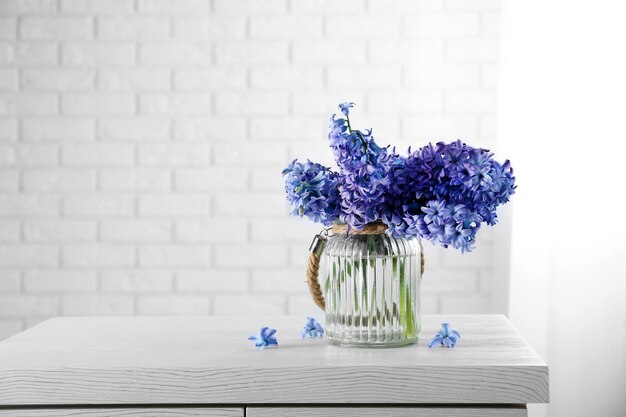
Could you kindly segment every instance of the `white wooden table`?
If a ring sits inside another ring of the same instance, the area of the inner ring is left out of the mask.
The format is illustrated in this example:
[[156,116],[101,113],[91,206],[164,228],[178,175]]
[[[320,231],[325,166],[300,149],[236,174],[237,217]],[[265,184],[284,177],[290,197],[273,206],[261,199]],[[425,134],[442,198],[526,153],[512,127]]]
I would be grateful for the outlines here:
[[[414,417],[421,416],[526,416],[526,403],[544,403],[548,401],[548,368],[503,316],[494,315],[424,316],[422,338],[417,345],[391,349],[361,349],[332,346],[323,340],[302,340],[299,333],[305,317],[144,317],[54,318],[0,343],[0,416],[206,416],[289,417],[364,416]],[[455,349],[427,348],[426,343],[437,331],[444,320],[461,331],[463,337]],[[247,338],[265,325],[278,329],[279,348],[256,350]]]

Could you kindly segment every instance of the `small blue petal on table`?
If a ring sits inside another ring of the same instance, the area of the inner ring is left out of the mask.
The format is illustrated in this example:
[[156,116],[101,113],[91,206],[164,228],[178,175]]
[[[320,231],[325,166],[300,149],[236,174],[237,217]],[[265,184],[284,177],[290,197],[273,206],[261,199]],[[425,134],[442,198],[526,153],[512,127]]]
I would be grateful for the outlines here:
[[324,330],[320,323],[316,319],[312,317],[307,317],[306,323],[301,332],[302,338],[321,338],[324,334]]
[[454,348],[458,341],[461,337],[460,333],[456,330],[450,330],[448,322],[444,322],[441,329],[432,340],[428,343],[428,347],[431,348],[435,345],[439,345],[443,346],[447,348]]
[[276,329],[271,329],[268,327],[263,327],[260,331],[258,335],[249,337],[248,340],[256,342],[255,343],[256,348],[261,349],[273,346],[278,346],[278,342],[276,336],[275,338]]

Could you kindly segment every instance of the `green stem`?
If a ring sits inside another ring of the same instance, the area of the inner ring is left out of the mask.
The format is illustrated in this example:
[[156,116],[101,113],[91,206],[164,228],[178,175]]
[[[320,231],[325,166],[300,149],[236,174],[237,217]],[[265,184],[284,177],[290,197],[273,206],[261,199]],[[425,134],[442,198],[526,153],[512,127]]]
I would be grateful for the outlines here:
[[405,265],[404,259],[401,259],[399,272],[400,278],[400,315],[404,322],[407,337],[413,337],[415,334],[415,322],[412,303],[411,291],[407,291],[407,285]]
[[360,131],[357,131],[357,134],[361,140],[363,147],[364,153],[367,153],[367,143],[363,137]]

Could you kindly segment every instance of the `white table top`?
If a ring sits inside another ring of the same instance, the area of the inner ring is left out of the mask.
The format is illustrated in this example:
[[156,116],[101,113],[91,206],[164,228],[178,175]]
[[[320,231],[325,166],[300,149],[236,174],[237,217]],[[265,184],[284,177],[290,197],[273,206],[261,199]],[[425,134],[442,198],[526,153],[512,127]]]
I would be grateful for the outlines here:
[[[305,317],[223,317],[215,316],[54,318],[0,343],[0,404],[219,404],[324,403],[523,403],[548,401],[548,368],[503,315],[463,315],[423,316],[422,338],[417,345],[390,349],[365,349],[336,347],[323,340],[300,339],[300,330]],[[441,321],[447,321],[463,335],[456,349],[426,348],[427,341],[438,331]],[[279,348],[256,350],[247,338],[265,325],[278,329]]]

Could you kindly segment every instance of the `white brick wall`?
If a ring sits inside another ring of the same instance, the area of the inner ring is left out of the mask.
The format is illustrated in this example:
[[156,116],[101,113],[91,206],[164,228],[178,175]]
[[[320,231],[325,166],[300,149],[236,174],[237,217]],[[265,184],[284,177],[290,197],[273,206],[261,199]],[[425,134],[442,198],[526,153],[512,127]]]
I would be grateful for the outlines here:
[[[474,144],[490,146],[494,139],[499,1],[417,0],[353,0],[333,1],[267,0],[1,0],[0,5],[0,340],[51,315],[306,313],[315,311],[303,281],[308,242],[320,227],[288,216],[279,172],[293,157],[310,158],[330,165],[333,160],[326,141],[327,118],[340,100],[358,101],[354,124],[374,128],[379,143],[418,147],[428,140],[464,138]],[[424,312],[485,312],[491,308],[491,248],[496,244],[487,232],[475,254],[463,256],[426,245],[428,267],[424,283]]]

